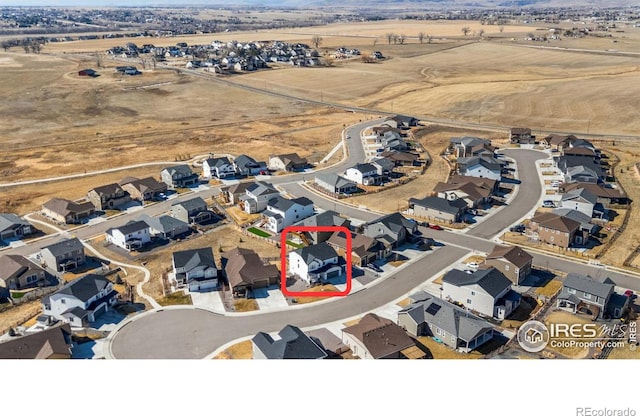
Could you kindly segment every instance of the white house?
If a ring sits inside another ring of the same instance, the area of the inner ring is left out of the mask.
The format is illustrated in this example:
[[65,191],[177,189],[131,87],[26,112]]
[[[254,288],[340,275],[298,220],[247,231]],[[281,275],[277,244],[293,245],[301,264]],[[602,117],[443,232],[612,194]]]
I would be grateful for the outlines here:
[[210,179],[213,178],[225,178],[230,176],[234,176],[236,172],[233,163],[231,163],[227,157],[218,157],[216,158],[209,158],[204,161],[202,165],[203,173],[203,177]]
[[488,157],[482,157],[475,156],[471,157],[457,158],[458,171],[462,175],[482,178],[486,178],[498,181],[501,179],[501,175],[504,162]]
[[178,286],[187,286],[189,291],[202,291],[218,288],[218,270],[215,263],[213,252],[211,247],[175,252],[172,256],[173,273]]
[[454,269],[446,273],[442,280],[442,298],[460,304],[485,316],[501,320],[505,319],[520,303],[520,295],[511,289],[511,281],[494,267],[478,270],[472,273]]
[[345,262],[331,246],[325,242],[319,244],[306,247],[290,252],[288,256],[288,266],[290,275],[296,275],[308,283],[319,283],[331,278],[340,276],[345,270]]
[[576,210],[582,212],[590,218],[593,217],[594,208],[597,202],[597,196],[591,192],[584,188],[576,188],[564,194],[561,199],[559,207],[563,208]]
[[115,304],[117,300],[116,296],[117,292],[113,290],[113,284],[103,276],[91,274],[88,274],[72,281],[64,286],[54,293],[42,299],[43,315],[52,317],[58,320],[69,323],[73,327],[83,327],[94,321],[99,316]]
[[274,233],[279,233],[286,227],[290,226],[297,222],[314,215],[314,209],[313,202],[307,198],[303,197],[292,199],[286,199],[279,196],[270,200],[266,209],[263,213],[267,221],[265,228]]
[[269,201],[280,194],[273,186],[267,183],[254,183],[245,189],[245,194],[239,197],[240,204],[245,212],[249,214],[252,214],[264,211],[267,207]]
[[131,221],[121,227],[115,228],[111,228],[106,231],[106,240],[111,243],[120,247],[128,251],[140,249],[141,247],[150,242],[151,238],[150,229],[149,225],[143,221]]
[[374,185],[380,183],[381,178],[378,174],[378,168],[372,164],[368,163],[359,163],[345,171],[344,176],[347,179],[362,185]]

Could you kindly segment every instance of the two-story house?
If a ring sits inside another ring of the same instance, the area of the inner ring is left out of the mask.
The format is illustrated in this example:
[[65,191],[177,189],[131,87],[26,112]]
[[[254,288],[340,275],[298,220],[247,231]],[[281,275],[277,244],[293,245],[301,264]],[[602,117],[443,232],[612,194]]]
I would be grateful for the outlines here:
[[182,188],[192,186],[197,184],[199,180],[198,175],[194,173],[188,165],[184,164],[182,165],[178,165],[166,168],[161,171],[161,180],[171,189]]
[[457,158],[457,167],[458,171],[461,175],[468,176],[492,179],[498,181],[501,179],[502,171],[504,166],[504,162],[491,157],[481,156],[473,156],[471,157]]
[[203,177],[208,179],[215,178],[226,178],[235,175],[235,171],[234,164],[226,157],[217,157],[215,158],[209,158],[204,161],[202,165],[203,173]]
[[377,185],[381,183],[383,178],[382,176],[378,175],[378,169],[373,164],[369,163],[359,163],[345,171],[344,176],[346,179],[357,183],[363,185],[369,186],[373,185]]
[[[362,267],[368,265],[376,260],[384,258],[387,254],[384,244],[377,240],[371,237],[356,233],[351,233],[351,263],[356,266]],[[334,232],[326,242],[337,251],[339,255],[346,258],[347,252],[347,237],[344,232]]]
[[[351,223],[350,220],[342,216],[337,212],[329,210],[309,217],[295,224],[295,226],[310,227],[344,227],[349,229]],[[335,231],[305,231],[301,233],[301,237],[307,245],[320,243],[328,240]]]
[[46,283],[46,277],[44,269],[35,264],[24,257],[17,255],[5,255],[0,257],[0,280],[5,282],[4,287],[13,290],[18,290],[35,287]]
[[288,262],[289,274],[298,276],[309,284],[325,282],[328,279],[340,276],[345,272],[345,262],[331,246],[325,242],[319,244],[306,247],[289,252],[288,257]]
[[113,289],[113,285],[108,279],[103,276],[92,274],[88,274],[72,281],[64,286],[54,293],[42,299],[43,315],[68,323],[73,327],[83,327],[87,326],[103,313],[109,310],[117,301],[117,292]]
[[510,142],[513,144],[535,144],[536,138],[532,133],[530,128],[515,127],[510,129]]
[[491,253],[486,257],[485,262],[486,266],[494,267],[507,277],[513,284],[520,285],[527,276],[531,274],[533,257],[521,248],[517,246],[505,246],[495,245]]
[[234,169],[236,174],[240,176],[253,176],[268,172],[268,168],[266,162],[259,162],[252,158],[246,155],[242,154],[235,158],[233,162]]
[[422,199],[411,198],[408,202],[409,208],[413,210],[413,215],[417,217],[426,218],[448,223],[455,223],[461,221],[468,207],[465,199],[461,198],[446,198],[435,196],[429,196]]
[[131,221],[120,227],[108,229],[105,233],[106,241],[122,248],[128,251],[138,250],[151,241],[150,228],[146,222],[142,221]]
[[261,183],[255,183],[246,188],[245,195],[239,197],[240,205],[246,213],[251,214],[262,212],[267,208],[269,201],[280,194],[271,184],[259,182]]
[[285,228],[314,214],[314,207],[312,201],[305,197],[301,197],[293,199],[286,199],[280,196],[277,196],[269,201],[266,209],[263,214],[267,221],[264,227],[274,233],[279,233]]
[[260,258],[258,254],[251,250],[237,247],[222,254],[222,265],[230,289],[235,297],[246,296],[255,289],[262,288],[278,284],[281,276],[279,270],[275,265],[267,263]]
[[588,275],[583,275],[575,273],[569,273],[563,282],[563,286],[557,300],[557,307],[568,310],[574,313],[584,313],[600,319],[607,318],[612,318],[617,319],[623,316],[629,307],[629,297],[618,294],[614,292],[615,285],[608,279],[601,281],[594,278]]
[[126,192],[117,182],[92,189],[87,193],[87,198],[94,206],[96,210],[101,211],[109,209],[116,209],[120,206],[130,202],[131,198],[128,192]]
[[15,238],[21,238],[31,234],[35,231],[29,222],[12,213],[4,213],[0,215],[0,240]]
[[172,204],[171,209],[171,215],[175,218],[188,224],[201,224],[213,219],[213,213],[209,209],[205,201],[200,197],[196,197],[194,198]]
[[174,252],[172,258],[173,273],[179,286],[187,286],[189,291],[204,291],[214,289],[218,287],[218,270],[215,261],[212,248],[210,247]]
[[594,216],[594,209],[597,203],[597,196],[586,189],[582,188],[577,188],[563,194],[559,206],[561,208],[576,210],[582,212],[590,218]]
[[588,232],[581,232],[580,229],[581,224],[578,222],[569,218],[546,212],[537,214],[533,217],[528,225],[532,237],[536,240],[549,244],[565,248],[570,247],[575,244],[584,244],[588,238]]
[[269,157],[269,167],[274,170],[291,171],[301,171],[310,166],[306,158],[302,158],[296,153],[289,153],[291,154],[273,155]]
[[91,216],[95,214],[95,208],[93,204],[89,202],[82,203],[78,203],[68,200],[60,198],[54,198],[42,204],[42,214],[51,219],[60,223],[71,224],[76,224],[81,222]]
[[481,269],[471,273],[455,269],[451,270],[445,274],[442,280],[442,290],[441,295],[443,299],[460,304],[485,316],[494,318],[498,320],[503,320],[508,316],[519,306],[521,297],[511,287],[511,281],[499,271],[491,267],[486,269]]
[[417,225],[414,221],[410,221],[399,213],[392,213],[379,218],[371,222],[362,225],[362,233],[367,236],[374,238],[382,242],[389,247],[396,248],[408,241],[417,231]]
[[158,197],[162,193],[166,192],[168,188],[167,184],[152,177],[146,177],[141,179],[133,178],[127,178],[119,182],[123,189],[130,194],[131,198],[140,201],[152,200]]
[[70,238],[47,246],[41,249],[38,256],[42,266],[53,270],[57,272],[66,272],[77,268],[85,263],[85,256],[84,247],[78,238]]
[[362,359],[394,359],[405,358],[416,348],[414,339],[413,341],[402,328],[392,321],[372,313],[368,313],[358,323],[342,329],[342,342],[349,347],[354,355]]

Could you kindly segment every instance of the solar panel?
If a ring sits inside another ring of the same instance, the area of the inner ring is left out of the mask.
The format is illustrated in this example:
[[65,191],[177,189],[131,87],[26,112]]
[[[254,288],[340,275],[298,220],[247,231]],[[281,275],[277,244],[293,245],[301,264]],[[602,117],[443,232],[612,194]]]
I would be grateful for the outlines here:
[[433,316],[434,315],[440,310],[441,306],[441,305],[433,303],[429,305],[426,311],[428,313]]

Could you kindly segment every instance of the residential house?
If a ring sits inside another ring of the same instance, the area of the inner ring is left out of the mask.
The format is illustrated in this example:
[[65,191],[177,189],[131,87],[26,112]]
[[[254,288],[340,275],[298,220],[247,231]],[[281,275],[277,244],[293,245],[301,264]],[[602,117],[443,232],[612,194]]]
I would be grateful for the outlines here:
[[455,223],[461,221],[468,207],[467,203],[464,198],[452,199],[447,199],[434,196],[430,196],[422,199],[413,198],[409,199],[409,208],[413,210],[413,215],[417,217],[426,218],[448,223]]
[[433,191],[439,197],[450,201],[463,200],[468,208],[474,209],[482,207],[490,203],[493,192],[492,188],[488,186],[479,185],[472,182],[464,182],[455,184],[439,182],[436,185]]
[[150,227],[145,221],[131,221],[121,227],[113,228],[109,228],[105,233],[106,241],[122,248],[128,251],[138,250],[151,241]]
[[[357,233],[351,233],[351,264],[361,267],[368,265],[376,260],[384,258],[390,254],[383,243],[373,238]],[[347,257],[347,237],[344,232],[334,232],[326,242],[336,250],[339,255],[345,258]]]
[[370,164],[376,168],[376,172],[380,177],[384,178],[390,176],[394,170],[395,164],[391,159],[384,157],[379,157],[373,159]]
[[238,183],[225,187],[221,188],[221,192],[226,201],[234,205],[240,202],[239,198],[244,195],[246,195],[246,191],[250,186],[255,185],[255,182],[238,182]]
[[563,135],[551,134],[543,139],[543,143],[548,147],[557,150],[561,150],[571,142],[578,139],[573,135]]
[[568,167],[564,173],[564,179],[566,183],[589,183],[598,184],[602,182],[602,178],[597,171],[585,166],[575,166],[573,167]]
[[209,209],[205,201],[200,197],[196,197],[184,201],[172,204],[171,209],[171,215],[179,220],[189,224],[200,224],[209,221],[213,218],[213,213]]
[[313,202],[305,197],[301,197],[293,199],[286,199],[280,196],[270,199],[266,210],[262,212],[267,221],[265,228],[274,233],[279,233],[285,228],[292,225],[297,222],[313,215],[314,211]]
[[166,183],[159,181],[152,177],[146,177],[141,179],[133,178],[128,178],[119,182],[122,187],[122,189],[129,193],[132,199],[140,201],[153,200],[157,198],[159,194],[167,192],[168,187]]
[[414,352],[417,348],[414,340],[409,337],[403,329],[392,321],[372,313],[368,313],[358,323],[342,329],[342,339],[343,343],[349,346],[354,356],[364,359],[394,359],[405,358]]
[[196,185],[199,181],[198,175],[194,173],[188,165],[184,164],[182,165],[178,165],[166,168],[161,171],[161,180],[171,189],[182,188]]
[[214,158],[208,158],[204,161],[202,165],[203,173],[203,177],[208,179],[215,178],[226,178],[235,175],[236,171],[233,163],[229,161],[228,157],[218,157]]
[[490,189],[495,193],[499,188],[499,181],[494,180],[486,178],[482,178],[470,176],[454,175],[449,177],[447,184],[457,185],[461,185],[465,183],[472,183],[477,186],[484,188]]
[[379,126],[375,126],[371,128],[372,132],[379,138],[383,136],[385,132],[389,131],[397,133],[401,135],[402,135],[403,130],[402,129],[385,124]]
[[314,181],[317,186],[329,192],[336,194],[341,194],[343,195],[357,192],[358,188],[355,182],[333,173],[318,173],[315,177]]
[[579,211],[592,218],[594,214],[594,208],[597,203],[597,196],[586,189],[582,188],[578,188],[570,191],[562,195],[562,197],[559,206],[561,208],[571,209]]
[[530,128],[513,127],[510,131],[510,142],[513,144],[536,144],[535,136],[533,136]]
[[[333,210],[329,210],[309,217],[295,224],[295,226],[312,227],[342,227],[349,229],[351,221]],[[335,231],[303,231],[301,237],[307,245],[320,243],[328,240]]]
[[81,203],[77,203],[69,200],[58,198],[53,198],[42,205],[42,214],[47,217],[59,223],[72,224],[80,223],[85,219],[95,214],[95,208],[93,204],[89,202]]
[[450,138],[449,148],[456,158],[468,157],[485,155],[486,156],[492,157],[495,151],[495,147],[492,146],[490,140],[483,139],[475,137],[463,136],[465,137],[454,137]]
[[490,267],[469,273],[461,270],[453,269],[446,273],[442,280],[442,298],[477,312],[482,315],[504,321],[519,305],[521,296],[511,289],[511,281],[503,274],[495,268]]
[[470,352],[492,339],[494,335],[494,329],[490,324],[456,305],[422,291],[410,296],[412,303],[398,312],[398,325],[402,327],[410,334],[414,336],[424,336],[435,337],[451,348],[464,352]]
[[276,266],[271,264],[266,263],[252,250],[237,247],[222,254],[222,266],[230,289],[234,296],[245,296],[255,289],[268,287],[273,285],[277,285],[280,281],[280,272]]
[[5,282],[1,285],[10,290],[20,290],[39,286],[46,284],[46,277],[44,269],[25,258],[19,255],[5,255],[0,257],[0,281]]
[[580,224],[577,234],[587,236],[592,235],[597,236],[600,230],[601,230],[601,226],[592,222],[593,218],[588,216],[584,213],[577,210],[565,208],[557,208],[552,211],[552,213],[561,217],[565,217],[575,221]]
[[390,131],[385,131],[382,135],[377,137],[377,141],[379,142],[381,147],[383,151],[407,151],[409,148],[409,146],[403,138],[398,133]]
[[565,248],[568,248],[574,244],[584,244],[589,237],[579,232],[580,223],[565,217],[561,217],[552,213],[542,213],[534,215],[529,224],[529,229],[531,230],[533,238],[541,242]]
[[575,313],[585,313],[591,315],[596,319],[610,318],[617,319],[623,317],[629,306],[629,297],[618,294],[614,292],[615,285],[609,280],[600,281],[588,275],[583,275],[575,273],[569,273],[563,283],[562,289],[557,299],[557,307],[569,310]]
[[564,193],[577,189],[586,189],[597,197],[597,203],[601,204],[605,207],[611,204],[624,204],[628,203],[628,199],[624,192],[621,189],[603,186],[602,184],[581,182],[575,182],[571,183],[564,183],[560,185],[560,191]]
[[27,221],[12,213],[2,213],[0,216],[0,240],[19,238],[32,234],[34,230],[31,224]]
[[359,163],[345,171],[344,176],[346,179],[357,183],[361,185],[371,186],[372,185],[378,185],[382,183],[383,177],[378,174],[378,169],[373,164],[367,163]]
[[560,156],[556,161],[557,166],[565,176],[565,182],[587,182],[596,183],[605,182],[606,174],[599,162],[578,156]]
[[129,193],[124,190],[117,182],[92,189],[87,193],[87,198],[94,206],[97,211],[101,211],[118,209],[122,205],[129,203],[131,200]]
[[514,285],[520,285],[532,271],[532,263],[533,257],[521,248],[517,246],[505,246],[495,245],[492,251],[485,259],[484,265],[492,267],[498,270],[510,280]]
[[253,354],[253,359],[325,359],[328,355],[319,340],[313,338],[308,336],[297,327],[290,325],[286,325],[278,334],[277,340],[265,332],[259,332],[252,338]]
[[207,247],[196,249],[174,252],[172,258],[173,273],[177,282],[180,287],[187,286],[189,291],[197,292],[218,288],[218,270],[216,266],[212,248]]
[[259,162],[252,158],[246,155],[242,154],[234,159],[233,164],[236,174],[242,176],[255,176],[268,171],[268,168],[266,162]]
[[149,226],[149,230],[152,237],[159,237],[163,239],[174,239],[178,237],[183,236],[190,232],[191,229],[188,223],[168,215],[162,215],[158,217],[151,217],[145,214],[144,214],[138,218],[138,221],[143,221]]
[[407,219],[399,213],[391,213],[368,223],[362,225],[362,234],[376,239],[383,242],[388,247],[396,248],[408,241],[411,240],[417,231],[417,224],[413,221]]
[[418,166],[422,164],[420,160],[420,155],[411,152],[399,151],[385,151],[380,153],[380,156],[393,162],[394,166]]
[[269,167],[274,170],[291,171],[301,171],[309,167],[309,164],[306,158],[302,158],[296,153],[289,153],[291,154],[273,155],[269,157]]
[[345,273],[345,264],[344,259],[326,242],[306,247],[289,252],[288,257],[288,266],[290,275],[296,275],[309,284],[325,282],[328,279],[339,276]]
[[40,331],[13,337],[6,341],[0,343],[0,360],[18,359],[22,360],[31,359],[70,359],[72,355],[73,342],[71,329],[68,324],[60,324],[53,327]]
[[103,276],[94,274],[87,274],[68,283],[52,294],[42,299],[43,314],[63,322],[69,323],[71,327],[86,327],[98,317],[112,308],[117,301],[117,293],[108,279]]
[[482,156],[480,157],[474,156],[472,157],[462,157],[457,159],[457,167],[458,171],[461,175],[468,176],[492,179],[498,181],[501,179],[502,172],[505,162],[493,158]]
[[595,160],[599,158],[595,150],[588,147],[576,146],[569,146],[562,149],[562,156],[570,156],[587,158],[591,160]]
[[57,272],[67,272],[85,264],[86,259],[83,245],[76,237],[69,239],[65,239],[59,242],[47,246],[41,249],[38,256],[42,266],[53,270]]
[[385,124],[393,125],[394,123],[397,128],[406,129],[412,127],[418,126],[420,121],[414,117],[401,115],[397,115],[385,120]]
[[280,195],[280,193],[271,184],[259,182],[261,183],[255,183],[246,188],[246,192],[244,196],[239,197],[239,199],[241,206],[246,213],[251,214],[262,212],[267,208],[270,200]]

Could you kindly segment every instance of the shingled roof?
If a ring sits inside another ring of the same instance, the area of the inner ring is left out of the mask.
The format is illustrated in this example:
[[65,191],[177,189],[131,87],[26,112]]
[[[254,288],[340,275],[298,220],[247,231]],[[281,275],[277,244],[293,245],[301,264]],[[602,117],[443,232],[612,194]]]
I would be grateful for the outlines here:
[[503,258],[516,266],[516,267],[521,268],[525,266],[530,263],[534,259],[531,255],[518,246],[505,246],[495,245],[493,250],[486,258],[487,260],[494,259],[498,259]]
[[72,341],[71,336],[71,330],[69,324],[63,324],[37,332],[15,337],[5,342],[0,342],[0,359],[37,359],[60,358],[71,358]]
[[292,325],[286,325],[278,334],[281,339],[275,340],[269,334],[262,332],[257,333],[252,340],[254,344],[264,355],[267,359],[321,359],[327,357],[327,353],[321,345],[298,328]]
[[386,357],[392,354],[414,346],[415,342],[409,337],[403,329],[392,321],[372,313],[369,313],[362,318],[359,323],[343,329],[342,331],[352,335],[364,345],[374,359]]

